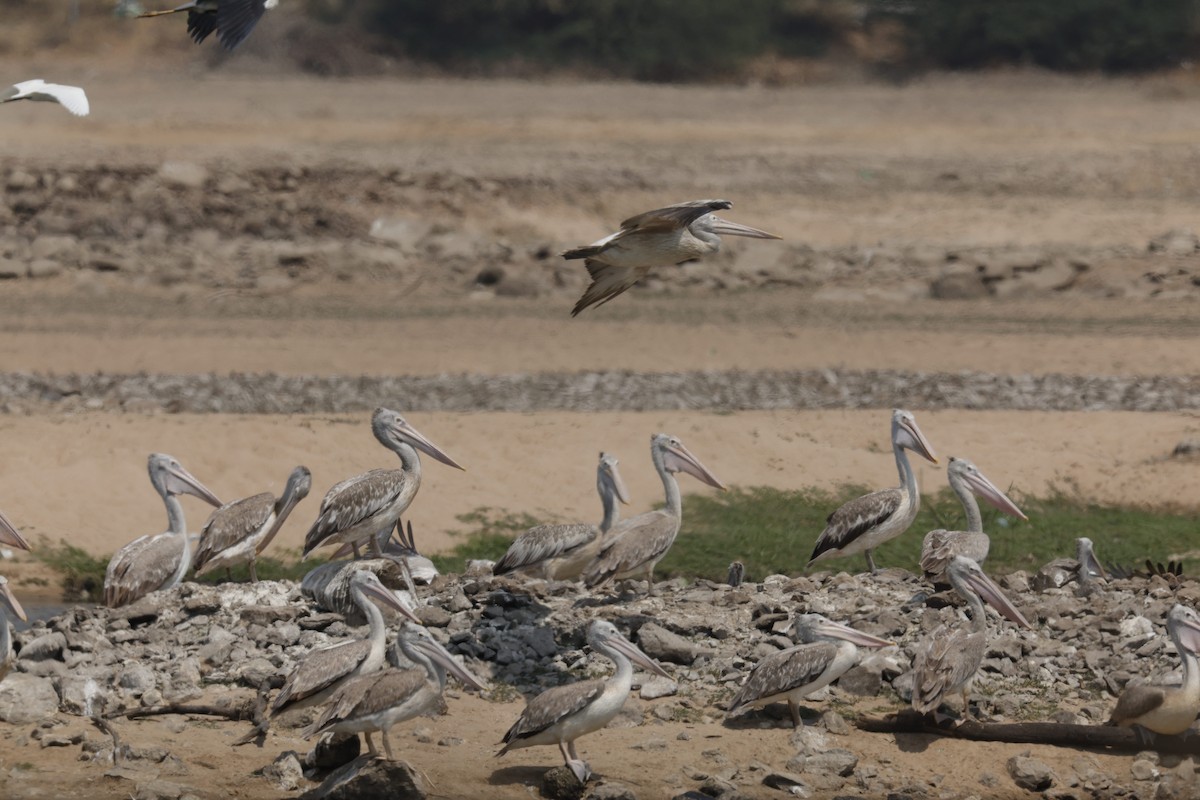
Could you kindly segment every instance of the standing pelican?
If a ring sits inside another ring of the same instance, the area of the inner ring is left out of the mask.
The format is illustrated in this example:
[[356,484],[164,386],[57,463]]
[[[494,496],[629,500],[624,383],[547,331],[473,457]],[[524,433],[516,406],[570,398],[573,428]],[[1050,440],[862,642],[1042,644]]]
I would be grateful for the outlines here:
[[548,524],[535,526],[518,536],[493,568],[493,575],[500,575],[517,570],[531,571],[540,568],[542,578],[549,580],[568,580],[577,578],[601,548],[604,536],[619,518],[618,500],[628,505],[629,495],[618,471],[618,459],[601,451],[597,473],[597,489],[603,505],[603,517],[599,526],[579,523],[573,524]]
[[631,689],[634,664],[662,677],[671,678],[658,664],[620,634],[613,624],[604,620],[594,620],[589,627],[587,639],[594,652],[602,654],[616,665],[616,672],[606,680],[588,680],[548,689],[530,700],[519,718],[504,736],[502,749],[497,753],[498,758],[512,750],[526,747],[557,744],[566,763],[582,784],[590,774],[589,766],[576,752],[574,741],[582,736],[605,727],[620,711]]
[[654,567],[668,552],[680,530],[682,518],[681,494],[674,473],[684,471],[712,487],[722,490],[727,489],[676,437],[659,432],[651,438],[652,461],[663,483],[666,501],[664,509],[643,513],[615,525],[606,537],[600,552],[585,569],[583,577],[587,587],[599,586],[613,579],[622,579],[644,574],[651,586]]
[[23,537],[13,523],[5,517],[3,513],[0,513],[0,545],[13,547],[27,551],[31,549],[29,543]]
[[1135,726],[1144,742],[1153,739],[1153,734],[1179,735],[1187,732],[1200,712],[1200,662],[1196,656],[1200,651],[1200,620],[1195,611],[1177,603],[1168,614],[1167,630],[1182,661],[1183,681],[1180,687],[1165,687],[1141,684],[1126,686],[1119,697],[1117,704],[1107,724],[1126,727]]
[[830,684],[858,662],[858,646],[878,648],[890,646],[895,643],[857,631],[849,626],[834,622],[819,614],[798,614],[793,627],[802,643],[769,655],[758,662],[730,704],[727,715],[731,716],[744,709],[755,708],[786,700],[795,728],[803,727],[799,707],[799,700]]
[[148,468],[152,484],[164,500],[168,515],[168,530],[163,533],[139,537],[116,552],[107,566],[104,591],[106,606],[116,607],[133,602],[154,591],[170,588],[178,584],[191,566],[192,553],[188,538],[182,505],[177,496],[182,493],[192,494],[215,506],[221,506],[220,500],[193,476],[172,456],[156,453],[149,457]]
[[917,647],[914,664],[911,706],[920,713],[935,712],[946,698],[955,692],[962,692],[964,718],[968,713],[968,692],[987,651],[988,630],[983,600],[995,607],[1001,614],[1022,628],[1032,628],[1021,613],[974,561],[963,556],[955,556],[945,571],[949,581],[958,594],[968,601],[971,612],[971,631],[942,625]]
[[14,656],[10,626],[4,608],[8,608],[14,616],[23,621],[27,619],[26,614],[9,587],[7,578],[0,576],[0,681],[4,678],[15,660]]
[[901,482],[899,487],[881,490],[858,498],[843,505],[827,518],[827,524],[817,541],[808,565],[825,558],[847,556],[865,551],[868,567],[873,574],[877,569],[871,552],[885,542],[900,535],[909,527],[919,511],[920,499],[915,474],[905,451],[912,450],[933,463],[938,463],[932,448],[916,424],[914,416],[908,411],[897,409],[892,412],[891,437],[894,455]]
[[34,79],[16,84],[0,92],[0,103],[4,103],[21,100],[56,102],[63,106],[67,111],[76,116],[87,116],[91,111],[85,91],[80,87],[48,83],[40,79]]
[[621,222],[621,230],[589,245],[565,251],[561,256],[565,259],[583,259],[592,281],[572,311],[574,317],[591,305],[601,305],[632,287],[655,267],[676,265],[718,252],[721,243],[720,236],[727,235],[763,239],[777,239],[781,237],[747,226],[721,219],[712,212],[733,208],[729,200],[712,199],[686,202],[642,213]]
[[375,537],[381,531],[390,531],[415,497],[421,483],[421,463],[417,449],[456,469],[464,469],[415,429],[397,411],[378,407],[372,415],[372,432],[380,443],[397,454],[401,462],[401,469],[375,469],[342,481],[331,488],[322,500],[318,517],[306,535],[303,554],[306,558],[316,548],[331,544],[352,543],[356,557],[358,543],[365,542],[379,556],[379,544]]
[[188,11],[187,32],[196,44],[200,44],[215,31],[223,47],[228,50],[234,49],[248,36],[268,8],[272,9],[278,4],[278,0],[191,0],[172,9],[141,13],[137,17],[146,18]]
[[1026,515],[969,460],[951,456],[947,470],[950,486],[958,497],[966,514],[966,531],[933,530],[927,533],[923,541],[920,564],[924,573],[936,582],[944,582],[946,567],[953,556],[963,555],[982,565],[990,550],[990,539],[984,531],[979,506],[974,496],[975,492],[1000,511],[1026,521]]
[[370,736],[373,731],[381,732],[386,759],[395,760],[387,734],[393,725],[423,715],[434,715],[444,706],[443,693],[449,672],[469,688],[484,691],[487,686],[464,668],[422,626],[407,624],[396,642],[404,654],[417,667],[408,669],[389,668],[375,673],[361,675],[345,682],[331,697],[324,711],[301,735],[307,738],[319,733],[364,733],[370,755],[378,757],[378,751]]
[[366,639],[356,640],[309,652],[288,677],[269,709],[273,715],[287,709],[308,707],[323,702],[350,679],[378,671],[385,664],[386,650],[386,625],[378,604],[394,609],[413,622],[419,621],[413,612],[399,600],[393,592],[385,587],[373,573],[361,569],[351,578],[351,597],[369,621],[369,633]]

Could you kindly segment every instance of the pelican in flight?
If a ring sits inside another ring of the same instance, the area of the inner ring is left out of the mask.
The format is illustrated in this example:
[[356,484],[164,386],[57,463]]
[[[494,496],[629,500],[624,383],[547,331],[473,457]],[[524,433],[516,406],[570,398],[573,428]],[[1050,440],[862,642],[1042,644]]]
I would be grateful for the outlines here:
[[745,709],[758,708],[786,699],[795,729],[803,727],[799,704],[801,699],[829,685],[858,662],[858,646],[877,648],[891,646],[892,642],[860,632],[848,626],[834,622],[819,614],[798,614],[793,627],[802,643],[767,656],[758,663],[731,702],[727,714],[731,716]]
[[807,566],[826,558],[848,556],[864,551],[868,567],[873,574],[877,569],[871,552],[885,542],[902,534],[911,524],[919,511],[920,499],[915,474],[906,453],[910,449],[936,465],[937,459],[930,444],[918,427],[911,412],[898,409],[892,412],[891,438],[901,486],[882,490],[852,500],[833,512],[827,519],[827,524],[817,541]]
[[7,674],[15,660],[10,627],[5,608],[20,620],[25,621],[27,617],[22,607],[9,587],[7,578],[0,576],[0,681]]
[[289,676],[270,707],[272,716],[286,709],[299,709],[322,703],[351,679],[376,672],[384,666],[386,654],[386,626],[380,606],[391,608],[413,622],[419,622],[414,613],[370,571],[358,570],[351,579],[351,597],[369,621],[369,633],[366,639],[355,640],[313,651],[306,655]]
[[196,44],[200,44],[216,30],[218,40],[226,50],[233,50],[247,37],[266,11],[277,6],[279,0],[192,0],[172,9],[147,12],[138,15],[141,19],[188,11],[187,32]]
[[995,607],[1002,615],[1020,627],[1028,629],[1032,627],[1018,610],[974,561],[963,556],[955,556],[947,567],[946,574],[953,588],[968,602],[971,613],[970,630],[941,625],[918,646],[915,657],[911,706],[920,713],[936,712],[946,698],[956,692],[962,692],[964,719],[968,714],[968,695],[971,685],[987,651],[988,630],[983,600]]
[[504,555],[493,567],[493,575],[500,575],[517,570],[528,571],[539,569],[544,580],[568,580],[578,578],[588,564],[600,550],[604,537],[619,517],[619,502],[629,504],[629,495],[618,471],[618,459],[601,451],[597,473],[597,489],[603,505],[603,517],[599,526],[581,523],[538,525],[524,532],[514,540]]
[[27,551],[31,549],[29,544],[20,533],[13,523],[5,517],[3,513],[0,513],[0,545],[22,549]]
[[572,311],[574,317],[591,305],[602,305],[630,288],[645,277],[653,267],[678,265],[719,251],[722,234],[761,239],[777,239],[781,237],[716,216],[714,212],[732,208],[732,201],[718,199],[685,202],[642,213],[621,222],[621,230],[589,245],[565,251],[561,256],[565,259],[583,259],[592,281]]
[[983,529],[981,513],[974,495],[976,492],[989,503],[1004,513],[1027,521],[1027,516],[970,461],[962,458],[950,457],[947,472],[950,486],[960,500],[966,515],[966,531],[933,530],[927,533],[923,541],[920,564],[924,573],[936,582],[945,582],[945,569],[951,558],[960,554],[982,564],[990,551],[990,539]]
[[1165,687],[1142,684],[1126,686],[1120,695],[1107,725],[1135,727],[1144,743],[1149,744],[1156,734],[1177,735],[1187,732],[1200,712],[1200,662],[1197,657],[1200,652],[1200,618],[1195,611],[1177,603],[1168,614],[1167,631],[1182,661],[1183,675],[1182,687]]
[[372,415],[372,432],[380,443],[397,454],[401,462],[401,469],[375,469],[342,481],[331,488],[322,500],[318,517],[306,535],[303,553],[305,558],[314,550],[325,545],[350,543],[357,557],[359,543],[366,542],[374,555],[380,555],[376,534],[382,531],[390,531],[415,497],[421,483],[421,463],[418,450],[456,469],[464,469],[408,423],[397,411],[379,407]]
[[[394,529],[381,531],[376,537],[377,544],[383,557],[394,560],[403,560],[409,571],[411,578],[418,584],[428,585],[440,574],[432,560],[420,554],[416,548],[411,519],[407,524],[407,533],[403,521],[398,520]],[[331,561],[352,555],[353,545],[348,543],[338,548],[330,557]]]
[[149,457],[148,466],[151,482],[164,501],[168,516],[167,532],[139,537],[117,551],[107,566],[104,589],[105,603],[108,607],[117,607],[131,603],[152,592],[173,587],[180,582],[191,566],[192,552],[188,539],[182,505],[178,498],[178,494],[191,494],[215,506],[221,506],[221,501],[192,475],[172,456],[156,453]]
[[623,579],[643,575],[652,587],[653,568],[668,552],[680,530],[682,517],[681,496],[675,473],[686,472],[708,485],[723,491],[727,488],[674,436],[658,432],[651,439],[652,461],[663,483],[665,494],[665,508],[641,514],[623,521],[614,526],[606,537],[600,552],[585,569],[583,577],[587,587],[596,587],[614,579]]
[[302,734],[306,738],[325,732],[364,734],[370,755],[377,758],[379,754],[370,735],[375,731],[381,732],[384,750],[389,761],[394,759],[388,736],[390,728],[396,724],[423,715],[434,715],[444,708],[443,693],[449,672],[466,687],[480,691],[486,690],[487,686],[462,666],[420,625],[407,624],[399,635],[397,644],[406,657],[417,666],[409,669],[390,668],[349,679],[331,696],[325,710]]
[[48,83],[40,79],[34,79],[16,84],[0,92],[0,103],[22,100],[53,102],[58,103],[75,116],[86,116],[91,112],[86,94],[82,88],[72,86]]
[[575,740],[606,726],[620,711],[631,689],[634,664],[664,678],[671,678],[658,664],[620,634],[613,624],[604,620],[594,620],[588,628],[587,640],[593,651],[605,656],[616,665],[616,671],[608,680],[593,679],[548,689],[530,700],[519,718],[504,736],[502,749],[497,753],[497,757],[519,748],[546,745],[558,745],[566,763],[581,783],[586,782],[591,770],[575,750]]
[[248,563],[251,580],[257,582],[256,557],[269,545],[297,503],[309,493],[311,486],[311,473],[305,466],[297,466],[290,475],[281,497],[277,498],[269,491],[225,504],[213,512],[202,530],[194,558],[196,574],[201,575],[219,568],[225,568],[227,578],[231,579],[230,570],[236,564]]

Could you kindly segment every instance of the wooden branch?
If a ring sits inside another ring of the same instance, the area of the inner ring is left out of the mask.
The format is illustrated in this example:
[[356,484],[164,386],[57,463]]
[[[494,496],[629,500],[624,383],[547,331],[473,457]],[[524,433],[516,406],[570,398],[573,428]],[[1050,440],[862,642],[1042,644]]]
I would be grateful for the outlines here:
[[931,717],[910,710],[882,718],[861,718],[854,723],[860,730],[885,733],[918,733],[979,741],[1038,744],[1045,744],[1063,747],[1107,748],[1130,751],[1153,750],[1163,753],[1200,755],[1200,735],[1188,737],[1157,735],[1152,743],[1145,741],[1131,728],[1096,725],[1082,725],[1038,722],[1018,723],[981,723],[974,720],[950,720],[938,723]]
[[172,714],[214,716],[221,717],[235,721],[243,721],[251,718],[253,711],[246,703],[235,707],[221,707],[209,705],[185,705],[181,704],[129,709],[108,713],[104,718],[109,719],[122,717],[131,719]]
[[232,746],[239,746],[253,742],[260,748],[264,746],[269,724],[269,719],[267,715],[268,697],[271,690],[281,688],[285,681],[284,676],[276,674],[268,677],[261,682],[258,691],[252,718],[254,728],[234,742]]
[[90,719],[93,725],[111,737],[113,744],[113,764],[116,765],[121,761],[119,757],[121,745],[119,736],[114,726],[108,720],[101,716],[97,715],[93,715]]

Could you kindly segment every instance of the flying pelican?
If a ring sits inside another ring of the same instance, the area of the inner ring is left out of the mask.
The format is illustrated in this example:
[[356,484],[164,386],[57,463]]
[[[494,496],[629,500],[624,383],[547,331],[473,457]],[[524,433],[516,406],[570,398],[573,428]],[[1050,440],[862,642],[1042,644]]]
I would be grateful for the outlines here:
[[914,416],[908,411],[897,409],[892,412],[891,434],[892,444],[901,483],[899,487],[881,490],[852,500],[829,515],[825,529],[818,538],[808,565],[825,558],[847,556],[865,551],[868,567],[873,574],[877,569],[871,552],[885,542],[900,535],[909,527],[919,511],[920,500],[915,474],[905,451],[912,450],[936,465],[937,459],[930,445],[916,424]]
[[12,614],[22,621],[27,619],[25,612],[8,585],[8,579],[0,575],[0,681],[4,678],[15,660],[9,623],[4,609],[5,605]]
[[658,664],[620,634],[613,624],[604,620],[594,620],[588,628],[587,640],[593,651],[605,656],[616,665],[616,672],[606,680],[596,679],[550,688],[528,701],[520,717],[504,736],[502,749],[497,753],[497,757],[519,748],[557,744],[566,763],[581,783],[586,782],[591,770],[575,751],[575,739],[605,727],[619,712],[631,690],[634,664],[662,677],[671,678]]
[[91,112],[86,94],[82,88],[71,86],[47,83],[39,78],[15,84],[0,93],[0,103],[22,100],[57,102],[74,116],[86,116]]
[[176,495],[187,493],[200,498],[214,506],[221,506],[220,500],[193,476],[174,457],[156,453],[149,456],[148,465],[151,482],[163,499],[168,512],[168,530],[163,533],[139,537],[117,551],[107,566],[104,590],[106,606],[116,607],[133,602],[152,592],[173,587],[178,584],[191,566],[192,556],[182,505]]
[[0,513],[0,545],[3,545],[20,549],[27,550],[31,549],[29,543],[23,537],[13,523],[5,517],[3,513]]
[[187,31],[196,44],[200,44],[215,31],[220,42],[225,49],[233,50],[249,35],[266,10],[277,6],[279,0],[192,0],[172,9],[140,13],[138,18],[153,17],[187,11],[188,15]]
[[962,458],[950,457],[947,472],[950,485],[960,500],[966,515],[966,531],[949,531],[941,529],[928,532],[923,541],[920,564],[924,573],[936,582],[944,582],[946,566],[954,555],[964,555],[980,564],[987,558],[991,541],[984,531],[979,506],[974,496],[975,492],[1000,511],[1025,521],[1028,517],[970,461]]
[[[407,524],[407,534],[402,520],[397,520],[395,528],[390,530],[382,530],[376,535],[377,544],[383,557],[395,560],[402,559],[407,566],[412,578],[416,583],[427,585],[440,574],[432,560],[420,554],[416,549],[411,519]],[[347,543],[338,548],[330,557],[331,561],[352,555],[353,544]]]
[[272,715],[288,709],[309,707],[323,702],[350,679],[378,671],[385,664],[386,648],[386,628],[383,615],[377,604],[392,608],[411,621],[419,622],[414,613],[406,606],[370,572],[359,570],[351,578],[351,596],[369,621],[369,633],[367,638],[347,642],[310,652],[290,674],[270,707]]
[[629,495],[618,471],[618,459],[601,451],[597,473],[597,489],[603,505],[603,517],[599,526],[579,523],[573,524],[548,524],[535,526],[518,536],[493,568],[493,575],[500,575],[517,570],[530,571],[540,568],[544,580],[568,580],[578,578],[588,564],[600,550],[604,537],[619,517],[618,500],[628,505]]
[[680,530],[682,517],[681,494],[674,474],[683,470],[708,485],[723,491],[727,488],[674,436],[658,432],[651,439],[652,461],[663,483],[666,500],[664,509],[644,513],[618,523],[607,535],[600,552],[585,569],[583,577],[587,587],[599,586],[613,579],[622,579],[645,574],[647,582],[652,582],[653,568],[668,552]]
[[955,692],[962,692],[964,718],[968,713],[968,692],[987,651],[988,630],[983,600],[987,601],[1005,617],[1019,626],[1028,629],[1032,627],[996,585],[972,559],[956,555],[945,570],[949,581],[958,594],[968,601],[971,612],[971,631],[942,625],[918,646],[914,662],[911,706],[920,713],[935,712],[947,696]]
[[729,706],[727,717],[748,708],[757,708],[786,699],[795,728],[803,727],[799,705],[801,699],[827,686],[858,662],[858,646],[878,648],[890,646],[895,643],[857,631],[849,626],[834,622],[819,614],[800,614],[795,617],[794,629],[802,643],[767,656],[758,663]]
[[468,688],[484,691],[487,686],[463,667],[420,625],[406,624],[396,642],[404,655],[417,666],[409,669],[390,668],[349,679],[332,695],[324,711],[302,734],[306,738],[323,732],[364,734],[370,755],[378,757],[379,753],[370,737],[373,730],[381,733],[387,760],[395,760],[387,734],[393,725],[423,715],[433,715],[444,707],[443,693],[449,672]]
[[583,259],[592,281],[572,311],[574,317],[591,305],[602,305],[630,288],[646,276],[652,268],[681,264],[719,251],[722,234],[762,239],[778,239],[782,237],[717,217],[713,212],[732,208],[732,201],[717,199],[685,202],[642,213],[621,222],[621,230],[589,245],[565,251],[561,256],[565,259]]
[[1200,650],[1200,617],[1190,608],[1177,603],[1168,614],[1167,630],[1183,663],[1183,684],[1178,687],[1164,687],[1141,684],[1128,686],[1121,692],[1116,706],[1107,724],[1127,727],[1134,726],[1143,742],[1149,745],[1155,734],[1178,735],[1188,731],[1200,711],[1200,661],[1196,658]]
[[194,558],[196,574],[201,575],[218,568],[223,568],[231,580],[230,569],[235,564],[248,563],[251,580],[257,583],[256,558],[266,548],[280,529],[295,505],[309,493],[311,486],[311,473],[305,466],[297,466],[290,475],[281,497],[277,499],[271,492],[265,492],[226,504],[214,511],[202,530]]
[[390,531],[413,500],[420,486],[421,466],[418,449],[443,463],[458,469],[464,469],[415,429],[397,411],[378,407],[372,415],[372,432],[380,443],[397,454],[401,461],[401,469],[375,469],[342,481],[331,488],[322,501],[317,519],[307,533],[303,553],[306,558],[314,549],[331,544],[352,543],[356,557],[358,544],[365,541],[375,555],[380,555],[376,534],[385,530]]

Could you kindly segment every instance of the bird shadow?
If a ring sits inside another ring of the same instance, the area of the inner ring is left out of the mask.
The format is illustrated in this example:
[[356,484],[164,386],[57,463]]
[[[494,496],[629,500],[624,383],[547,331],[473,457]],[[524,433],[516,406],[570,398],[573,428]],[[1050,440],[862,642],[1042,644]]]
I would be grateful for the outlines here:
[[[794,730],[792,720],[786,703],[774,703],[769,705],[730,717],[726,717],[723,722],[723,727],[734,730],[783,729],[790,731]],[[801,705],[801,718],[805,727],[813,727],[820,722],[821,712]]]
[[549,768],[544,766],[514,765],[500,768],[493,771],[487,780],[489,785],[498,786],[540,784],[545,773]]
[[903,752],[908,753],[924,753],[929,747],[932,742],[940,737],[932,734],[916,733],[894,733],[896,746]]

